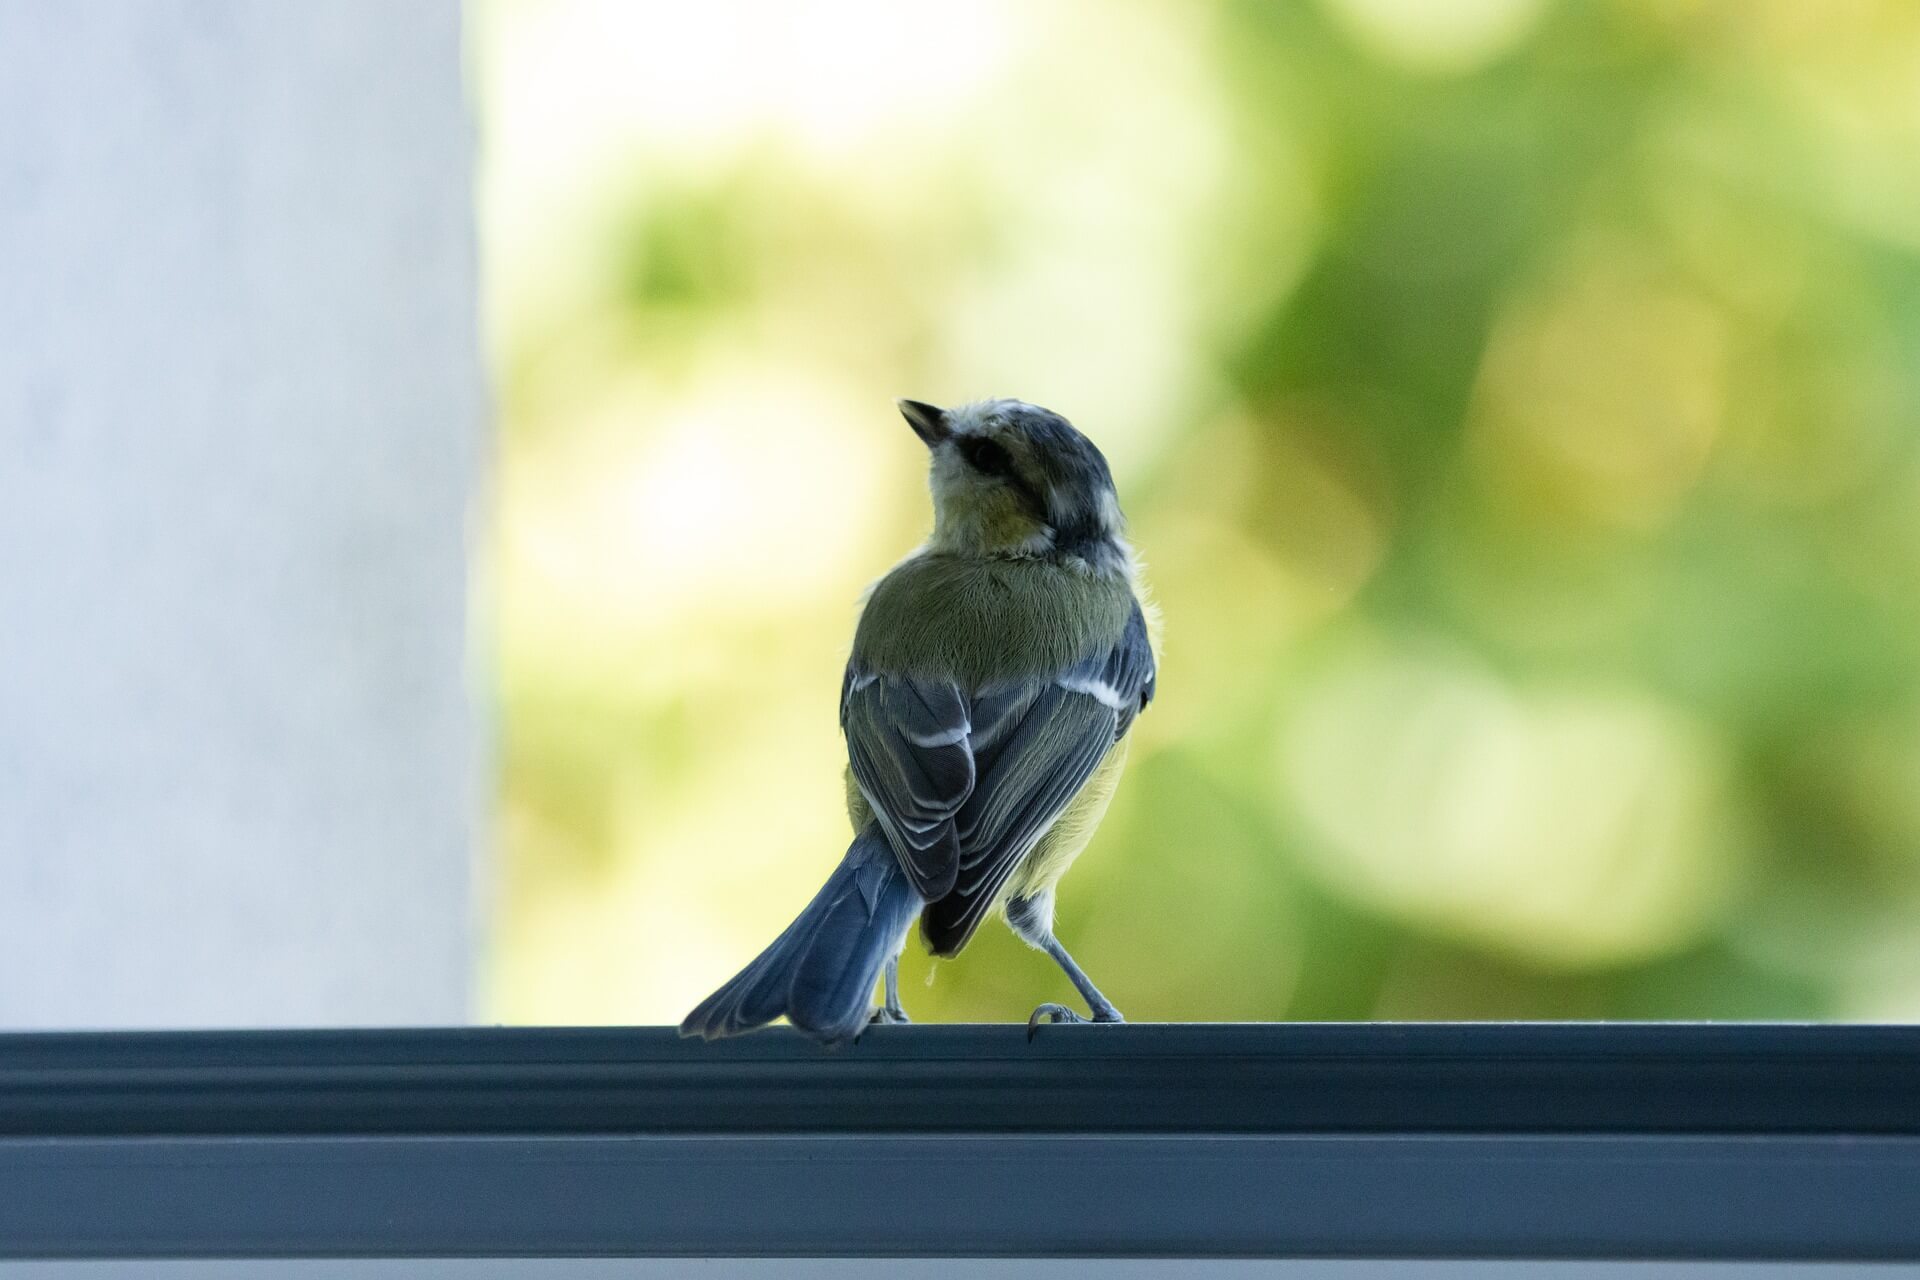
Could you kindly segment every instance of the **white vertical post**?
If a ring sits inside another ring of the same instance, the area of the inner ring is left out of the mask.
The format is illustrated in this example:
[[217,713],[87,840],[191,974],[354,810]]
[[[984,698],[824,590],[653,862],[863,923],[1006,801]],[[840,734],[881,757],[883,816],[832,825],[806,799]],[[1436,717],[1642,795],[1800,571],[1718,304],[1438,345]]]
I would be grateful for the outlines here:
[[474,947],[472,866],[483,769],[466,660],[467,527],[484,444],[471,193],[473,139],[463,94],[459,12],[455,2],[274,4],[233,0],[0,2],[0,1027],[419,1023],[465,1019]]

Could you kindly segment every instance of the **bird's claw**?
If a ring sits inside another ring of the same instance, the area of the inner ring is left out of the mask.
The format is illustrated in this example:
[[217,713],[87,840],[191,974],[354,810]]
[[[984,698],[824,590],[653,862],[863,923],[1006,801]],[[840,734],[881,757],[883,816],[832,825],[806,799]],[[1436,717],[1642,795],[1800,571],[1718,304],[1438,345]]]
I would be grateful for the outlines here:
[[909,1016],[902,1010],[891,1009],[883,1006],[873,1010],[869,1025],[884,1025],[907,1024],[911,1022]]
[[1034,1008],[1027,1021],[1027,1034],[1030,1042],[1042,1024],[1081,1023],[1087,1021],[1081,1015],[1063,1005],[1052,1003],[1044,1003]]
[[1029,1042],[1033,1039],[1040,1026],[1048,1024],[1115,1024],[1124,1022],[1124,1018],[1114,1008],[1097,1009],[1091,1019],[1066,1006],[1049,1002],[1037,1006],[1030,1015],[1027,1024]]

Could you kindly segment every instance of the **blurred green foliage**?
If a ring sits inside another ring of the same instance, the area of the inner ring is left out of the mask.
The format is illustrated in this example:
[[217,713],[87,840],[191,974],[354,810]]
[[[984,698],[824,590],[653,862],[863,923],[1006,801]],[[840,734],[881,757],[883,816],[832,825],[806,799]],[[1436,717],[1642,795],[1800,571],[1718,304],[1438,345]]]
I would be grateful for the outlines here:
[[[834,704],[859,592],[928,527],[922,457],[889,401],[1013,395],[1064,411],[1108,450],[1166,622],[1162,679],[1107,825],[1062,888],[1060,935],[1132,1019],[1912,1017],[1920,1005],[1920,171],[1920,9],[1896,2],[1359,0],[1007,4],[484,4],[476,20],[489,318],[505,424],[490,562],[504,717],[501,878],[490,989],[507,1020],[671,1022],[774,936],[844,848]],[[906,1003],[924,1020],[1005,1020],[1069,993],[1048,961],[990,929],[938,974],[910,947]]]

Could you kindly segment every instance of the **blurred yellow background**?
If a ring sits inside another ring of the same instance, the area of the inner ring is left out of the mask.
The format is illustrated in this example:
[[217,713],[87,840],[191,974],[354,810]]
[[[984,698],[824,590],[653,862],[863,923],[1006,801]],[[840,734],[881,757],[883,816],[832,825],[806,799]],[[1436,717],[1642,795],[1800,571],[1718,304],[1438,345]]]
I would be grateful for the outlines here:
[[[1920,1017],[1920,8],[1902,2],[1407,0],[710,4],[492,0],[473,11],[488,321],[504,428],[485,577],[501,684],[504,784],[488,1012],[511,1022],[674,1022],[793,917],[846,846],[835,700],[860,592],[929,528],[923,452],[890,400],[1016,396],[1065,412],[1107,451],[1167,624],[1160,684],[1109,820],[1061,891],[1059,935],[1131,1019]],[[1050,962],[994,926],[938,971],[910,944],[904,999],[919,1020],[1008,1020],[1072,992]]]

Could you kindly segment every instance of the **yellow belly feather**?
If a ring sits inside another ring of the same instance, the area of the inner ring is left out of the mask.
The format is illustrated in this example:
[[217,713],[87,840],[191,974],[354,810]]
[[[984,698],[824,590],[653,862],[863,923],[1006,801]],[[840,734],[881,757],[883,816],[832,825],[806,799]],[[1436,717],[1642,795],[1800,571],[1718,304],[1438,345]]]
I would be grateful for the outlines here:
[[1107,811],[1128,755],[1128,739],[1123,739],[1110,748],[1084,786],[1069,802],[1010,878],[1000,898],[1035,896],[1056,884],[1087,845]]

